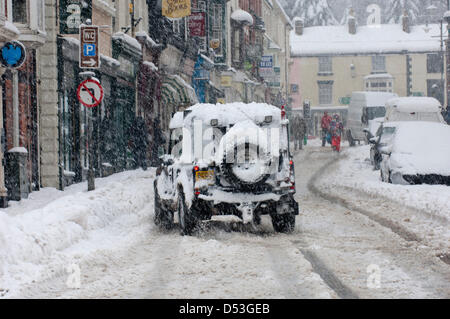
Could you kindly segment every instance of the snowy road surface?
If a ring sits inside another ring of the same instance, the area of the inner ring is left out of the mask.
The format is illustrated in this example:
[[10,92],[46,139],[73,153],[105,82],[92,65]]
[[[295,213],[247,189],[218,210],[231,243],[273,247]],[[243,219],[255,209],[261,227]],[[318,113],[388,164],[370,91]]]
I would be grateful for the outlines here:
[[[71,189],[65,197],[55,196],[50,204],[37,200],[39,207],[23,207],[15,207],[0,213],[0,227],[10,226],[0,237],[0,243],[8,249],[0,248],[0,263],[0,296],[10,297],[67,298],[406,298],[450,298],[450,266],[437,257],[438,250],[444,253],[447,236],[444,230],[438,228],[433,235],[439,240],[424,239],[423,229],[418,226],[406,227],[391,216],[400,204],[385,197],[374,207],[363,204],[367,196],[351,187],[341,187],[332,176],[338,176],[334,165],[327,165],[334,156],[328,148],[310,147],[296,155],[297,196],[301,209],[295,232],[290,235],[274,234],[269,220],[265,219],[259,233],[241,233],[212,228],[194,237],[180,237],[177,230],[167,233],[159,232],[152,222],[153,205],[152,186],[153,172],[136,171],[101,180],[97,191],[87,194],[78,185]],[[424,213],[419,218],[425,222],[436,223],[432,216]],[[338,188],[329,201],[319,196],[330,194],[332,188]],[[28,220],[19,217],[32,208]],[[7,254],[7,249],[22,252],[11,256]],[[39,224],[40,219],[44,226],[32,228],[33,223]],[[36,241],[35,245],[27,245],[26,240]],[[25,240],[16,240],[20,236],[27,236]],[[63,234],[58,233],[58,229],[64,229]],[[51,214],[55,210],[61,214]],[[53,218],[45,217],[45,212]],[[8,242],[15,239],[15,244]]]

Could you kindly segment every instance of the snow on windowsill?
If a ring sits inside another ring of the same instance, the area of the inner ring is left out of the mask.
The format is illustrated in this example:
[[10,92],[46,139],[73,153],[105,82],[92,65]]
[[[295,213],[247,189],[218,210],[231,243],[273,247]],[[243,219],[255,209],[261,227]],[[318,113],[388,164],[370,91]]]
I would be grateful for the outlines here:
[[28,154],[28,151],[23,147],[15,147],[11,149],[7,152],[10,153],[17,153]]

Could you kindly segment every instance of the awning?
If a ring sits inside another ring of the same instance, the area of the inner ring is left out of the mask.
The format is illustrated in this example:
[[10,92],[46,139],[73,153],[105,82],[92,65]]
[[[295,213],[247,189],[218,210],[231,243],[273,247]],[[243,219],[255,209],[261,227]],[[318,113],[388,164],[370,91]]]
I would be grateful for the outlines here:
[[171,104],[181,106],[190,106],[198,103],[198,99],[194,90],[190,85],[177,75],[168,75],[164,77],[161,90],[162,102],[166,104]]

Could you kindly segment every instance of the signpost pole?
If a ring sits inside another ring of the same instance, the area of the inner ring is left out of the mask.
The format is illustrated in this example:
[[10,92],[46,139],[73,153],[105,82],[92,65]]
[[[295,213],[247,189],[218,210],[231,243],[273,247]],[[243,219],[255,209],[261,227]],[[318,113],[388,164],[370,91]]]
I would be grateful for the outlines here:
[[[94,161],[94,157],[93,132],[94,127],[93,124],[93,113],[92,107],[89,107],[87,111],[88,117],[87,130],[86,134],[88,139],[88,166],[89,164],[87,180],[88,184],[88,191],[92,191],[95,190],[95,182]],[[95,73],[87,71],[88,72],[82,72],[79,74],[81,78],[88,79],[86,80],[91,80]]]
[[93,136],[93,128],[94,130],[93,121],[93,110],[91,107],[88,111],[88,134],[89,160],[88,181],[88,191],[91,191],[95,190],[95,182],[94,163],[94,157]]

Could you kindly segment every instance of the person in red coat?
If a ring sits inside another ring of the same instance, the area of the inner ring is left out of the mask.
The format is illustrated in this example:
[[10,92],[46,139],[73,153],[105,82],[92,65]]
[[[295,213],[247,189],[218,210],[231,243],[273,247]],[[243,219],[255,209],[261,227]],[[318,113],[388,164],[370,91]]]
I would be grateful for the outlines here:
[[330,129],[330,124],[332,120],[332,117],[328,115],[328,112],[324,112],[324,115],[321,120],[322,136],[322,147],[325,147],[326,143],[327,134],[329,133]]
[[335,114],[333,119],[330,123],[330,131],[332,138],[332,147],[334,151],[340,152],[341,146],[341,138],[343,131],[343,125],[340,119],[339,115]]

